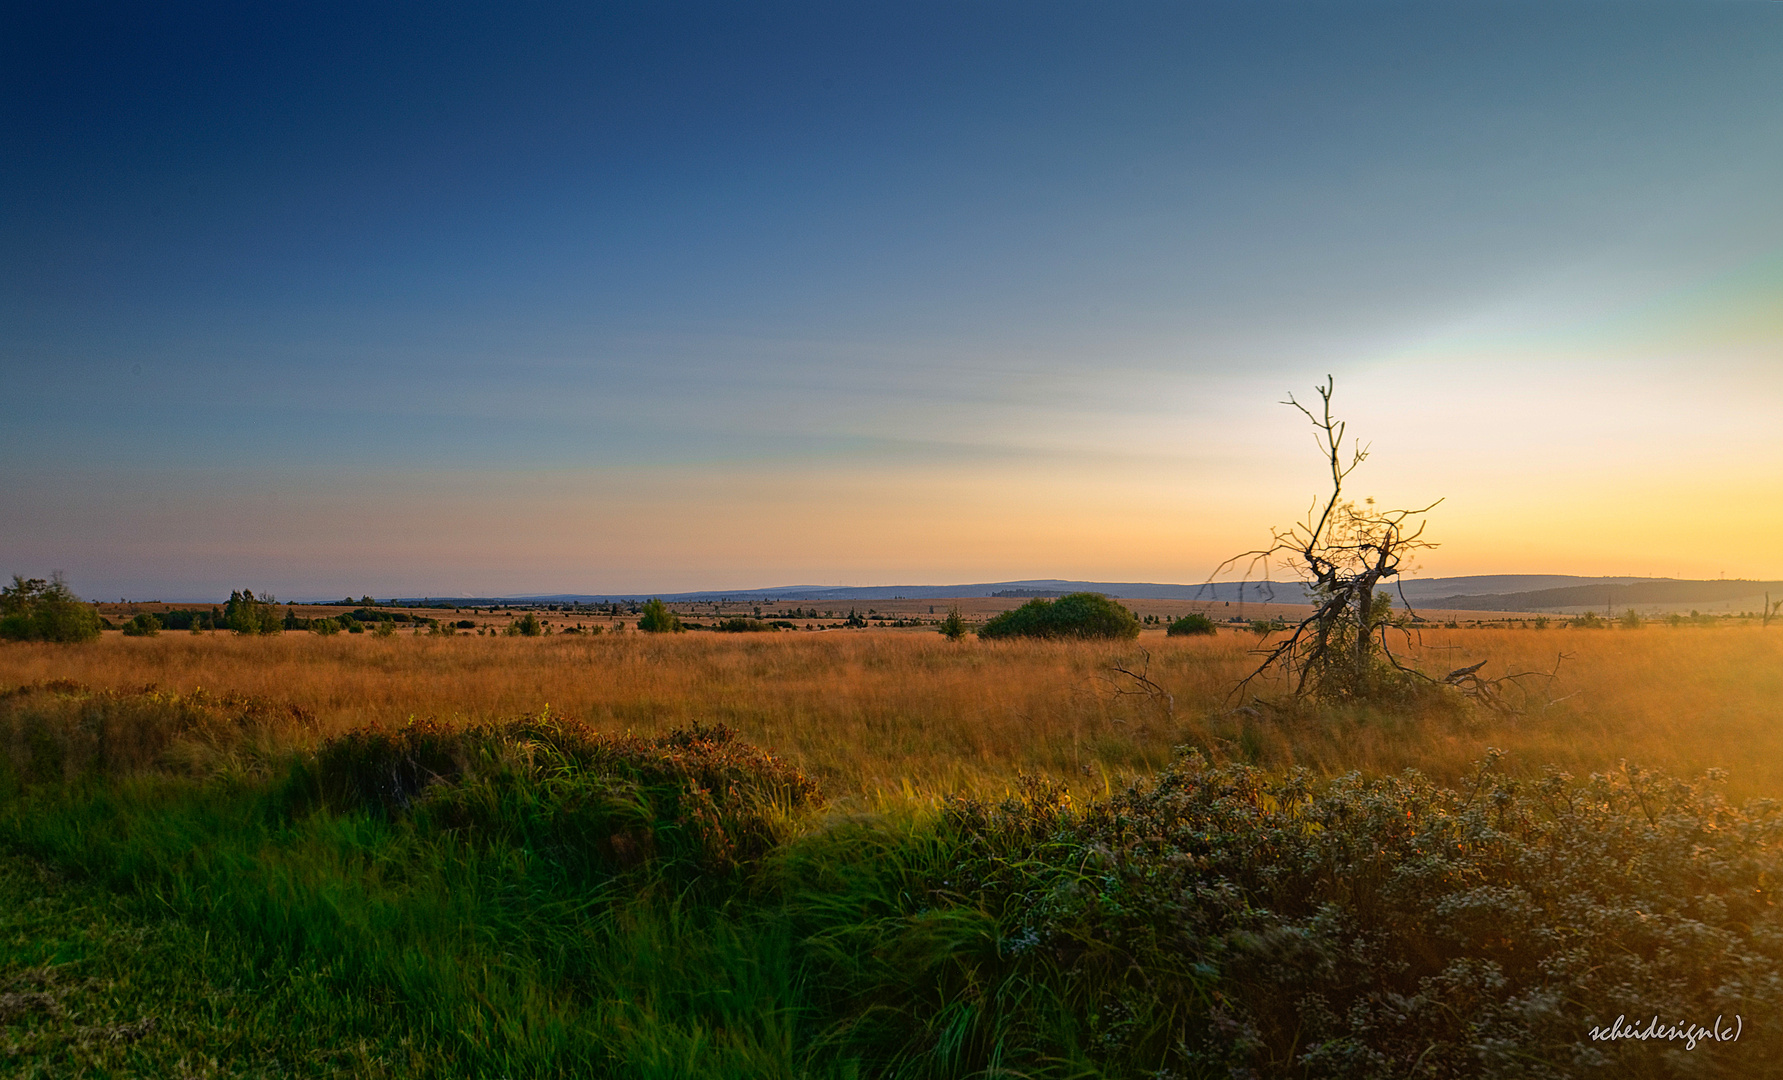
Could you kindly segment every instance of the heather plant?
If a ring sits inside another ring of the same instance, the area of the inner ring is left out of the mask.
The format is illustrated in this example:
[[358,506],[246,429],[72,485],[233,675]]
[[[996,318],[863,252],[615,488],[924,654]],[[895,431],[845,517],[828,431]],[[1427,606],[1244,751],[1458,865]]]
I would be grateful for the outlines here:
[[[1699,1044],[1690,1060],[1671,1060],[1646,1044],[1591,1040],[1621,1015],[1699,1023],[1741,1015],[1748,1040],[1783,1036],[1783,928],[1774,881],[1783,864],[1783,810],[1770,803],[1734,808],[1715,795],[1716,776],[1692,784],[1628,769],[1578,782],[1558,771],[1530,784],[1501,776],[1490,757],[1466,786],[1447,790],[1414,773],[1374,780],[1353,775],[1319,786],[1305,773],[1273,775],[1243,766],[1212,767],[1192,753],[1155,779],[1079,811],[1044,783],[994,808],[971,800],[950,803],[947,823],[966,844],[920,897],[966,896],[993,920],[998,949],[976,954],[979,975],[1045,981],[1054,1000],[1075,1005],[1075,1038],[1103,1068],[1128,1076],[1163,1069],[1172,1075],[1481,1076],[1674,1075],[1674,1069],[1736,1072],[1753,1062],[1752,1048]],[[1051,1034],[1033,1048],[1037,1056],[1069,1053],[1072,1028],[986,1016],[985,1025]],[[914,906],[901,913],[903,932],[915,932],[924,919]],[[916,1014],[908,1038],[934,1017]],[[1033,1009],[1032,993],[1005,1007]]]

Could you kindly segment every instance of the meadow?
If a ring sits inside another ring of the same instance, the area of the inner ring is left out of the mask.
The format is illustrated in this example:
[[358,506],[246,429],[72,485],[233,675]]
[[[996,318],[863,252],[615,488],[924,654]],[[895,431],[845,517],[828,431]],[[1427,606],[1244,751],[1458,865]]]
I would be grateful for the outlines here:
[[[302,715],[266,737],[298,749],[354,728],[427,719],[466,725],[551,711],[611,731],[656,734],[695,723],[723,723],[817,777],[830,798],[937,797],[954,791],[999,792],[1024,771],[1049,774],[1088,792],[1168,763],[1176,746],[1199,746],[1210,758],[1334,775],[1353,769],[1388,775],[1412,766],[1447,782],[1462,776],[1489,746],[1505,751],[1507,766],[1533,775],[1550,763],[1580,774],[1616,768],[1623,759],[1685,775],[1725,766],[1731,798],[1783,797],[1783,633],[1734,625],[1624,630],[1433,629],[1422,631],[1408,655],[1434,673],[1487,661],[1485,673],[1556,672],[1554,679],[1527,678],[1519,716],[1462,710],[1420,717],[1360,708],[1308,725],[1252,708],[1231,690],[1255,664],[1260,638],[1246,630],[1172,640],[1153,630],[1134,643],[945,640],[933,632],[848,631],[817,634],[498,637],[238,636],[221,632],[130,639],[111,634],[88,649],[24,643],[0,647],[0,687],[64,678],[99,690],[157,689],[252,697],[298,708]],[[1167,704],[1111,668],[1144,666],[1173,700]]]
[[[1414,709],[1362,705],[1286,712],[1233,693],[1261,640],[1246,630],[1130,643],[946,640],[931,631],[504,637],[195,633],[0,647],[0,1063],[19,1076],[1135,1076],[1743,1076],[1783,1074],[1783,920],[1774,899],[1783,863],[1783,787],[1783,632],[1730,624],[1631,629],[1428,628],[1411,653],[1435,673],[1486,661],[1490,676],[1530,670],[1513,715],[1441,695]],[[1695,1023],[1740,1016],[1738,1041],[1599,1043],[1587,1031],[1644,1010]]]

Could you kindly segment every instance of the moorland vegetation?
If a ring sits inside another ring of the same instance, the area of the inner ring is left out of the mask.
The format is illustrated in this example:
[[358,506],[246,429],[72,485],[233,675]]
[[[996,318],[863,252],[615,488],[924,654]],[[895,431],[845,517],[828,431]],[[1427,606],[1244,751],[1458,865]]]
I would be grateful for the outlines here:
[[[1567,628],[1430,632],[1433,657],[1570,652],[1565,683],[1510,723],[1467,705],[1417,715],[1351,705],[1320,722],[1229,707],[1224,695],[1256,660],[1249,633],[1154,639],[1149,676],[1176,696],[1178,724],[1097,681],[1134,648],[1124,641],[993,640],[962,647],[933,634],[326,638],[180,634],[79,647],[15,643],[0,653],[0,845],[1,977],[21,1002],[0,1028],[13,1062],[43,1075],[95,1071],[171,1074],[198,1052],[248,1072],[331,1075],[906,1076],[1030,1075],[1569,1076],[1767,1075],[1779,966],[1777,810],[1736,795],[1783,792],[1776,719],[1783,636],[1730,624],[1635,633]],[[1743,1016],[1742,1040],[1684,1051],[1587,1037],[1637,1000],[1681,1017]],[[1733,744],[1758,768],[1686,782],[1620,762],[1633,753],[1687,775]]]

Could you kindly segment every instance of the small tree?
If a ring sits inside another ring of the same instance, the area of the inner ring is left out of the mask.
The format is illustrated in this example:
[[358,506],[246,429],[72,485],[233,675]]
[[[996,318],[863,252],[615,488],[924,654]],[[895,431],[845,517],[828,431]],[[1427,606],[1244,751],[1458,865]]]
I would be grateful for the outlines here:
[[122,628],[122,633],[127,636],[156,636],[162,628],[161,622],[153,615],[145,612],[139,613]]
[[642,615],[637,624],[640,630],[652,633],[677,633],[684,632],[685,628],[677,616],[658,598],[653,598],[645,603]]
[[277,607],[275,598],[270,594],[258,598],[251,590],[242,590],[232,593],[224,609],[224,625],[241,635],[255,635],[278,634],[283,628],[283,618]]
[[1345,443],[1346,424],[1332,416],[1331,405],[1334,381],[1329,375],[1326,383],[1316,388],[1323,407],[1315,413],[1290,395],[1285,402],[1307,417],[1329,471],[1330,492],[1314,501],[1305,519],[1286,529],[1273,529],[1269,546],[1233,557],[1215,570],[1214,578],[1243,563],[1247,580],[1260,569],[1267,583],[1271,569],[1285,569],[1300,581],[1312,598],[1313,611],[1266,652],[1264,661],[1240,686],[1277,667],[1289,676],[1293,697],[1341,699],[1376,696],[1419,676],[1393,657],[1386,633],[1393,624],[1387,595],[1376,592],[1400,574],[1404,560],[1418,551],[1437,546],[1423,539],[1423,516],[1438,503],[1411,510],[1380,510],[1371,497],[1359,504],[1345,496],[1344,482],[1368,456],[1368,447]]
[[75,643],[93,640],[99,637],[101,630],[100,618],[95,608],[85,603],[69,589],[61,572],[57,571],[48,579],[27,579],[14,574],[12,586],[0,588],[0,638],[7,639]]
[[967,632],[967,627],[958,605],[953,605],[939,625],[939,632],[950,641],[958,641],[963,639]]

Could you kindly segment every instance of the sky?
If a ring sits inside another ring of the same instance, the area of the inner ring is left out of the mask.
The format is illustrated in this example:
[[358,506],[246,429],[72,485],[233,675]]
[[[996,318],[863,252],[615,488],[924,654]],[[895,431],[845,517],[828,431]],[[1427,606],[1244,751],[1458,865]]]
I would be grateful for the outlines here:
[[1322,489],[1322,464],[1302,417],[1279,402],[1334,377],[1336,411],[1371,449],[1350,490],[1431,511],[1421,574],[1547,573],[1783,578],[1783,3],[1702,1],[840,4],[9,4],[0,23],[0,574],[63,572],[89,598],[212,599],[244,586],[282,596],[484,595],[1063,579],[1193,582],[1301,515]]

